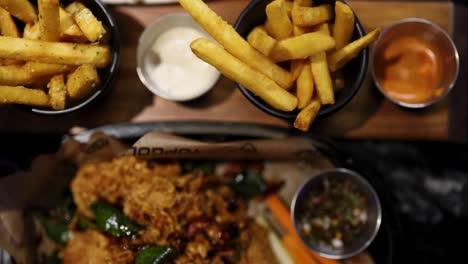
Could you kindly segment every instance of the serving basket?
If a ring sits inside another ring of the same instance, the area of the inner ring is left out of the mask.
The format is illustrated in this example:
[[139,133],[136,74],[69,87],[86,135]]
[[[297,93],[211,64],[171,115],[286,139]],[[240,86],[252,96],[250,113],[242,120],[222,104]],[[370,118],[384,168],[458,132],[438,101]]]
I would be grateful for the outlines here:
[[[50,153],[58,149],[63,142],[68,139],[74,139],[82,143],[88,142],[93,134],[98,131],[128,144],[132,144],[143,136],[151,132],[159,132],[179,136],[204,142],[232,142],[242,140],[273,139],[286,139],[294,137],[304,138],[310,140],[319,153],[327,158],[337,167],[342,167],[354,170],[363,175],[375,189],[381,202],[383,215],[381,227],[375,239],[367,249],[376,263],[397,263],[398,252],[397,248],[399,237],[399,228],[398,219],[392,208],[386,188],[376,172],[369,170],[365,164],[361,164],[348,155],[340,150],[334,142],[330,140],[305,134],[286,128],[277,126],[242,123],[208,122],[178,122],[128,123],[104,126],[95,128],[76,135],[49,135],[42,139],[34,139],[35,146],[31,149],[19,150],[14,141],[10,141],[11,146],[5,146],[0,154],[0,177],[28,167],[28,163],[38,154],[42,151]],[[0,263],[10,263],[4,259],[0,258]]]

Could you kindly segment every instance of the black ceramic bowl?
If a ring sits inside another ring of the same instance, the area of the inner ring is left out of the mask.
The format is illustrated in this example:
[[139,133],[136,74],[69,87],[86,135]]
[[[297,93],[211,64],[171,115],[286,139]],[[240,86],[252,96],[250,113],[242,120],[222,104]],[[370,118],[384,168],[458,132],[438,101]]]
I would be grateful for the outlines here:
[[[30,110],[35,113],[47,115],[59,115],[73,112],[86,106],[95,101],[104,94],[109,91],[110,87],[111,87],[119,65],[120,59],[120,33],[116,21],[112,15],[111,11],[99,0],[81,0],[82,3],[91,10],[98,20],[102,22],[111,33],[111,39],[109,44],[111,47],[112,59],[110,63],[106,68],[97,70],[101,79],[101,83],[99,87],[97,87],[96,91],[85,99],[73,104],[66,106],[66,108],[62,110],[58,110],[39,108],[31,107]],[[65,6],[73,2],[73,0],[62,0],[61,4]],[[33,0],[34,5],[36,5],[37,1]]]
[[[335,95],[335,104],[323,106],[318,114],[318,118],[328,115],[335,112],[345,106],[353,97],[356,94],[364,80],[366,75],[368,62],[368,50],[367,48],[360,52],[358,56],[348,63],[343,69],[345,81],[345,86],[340,92]],[[273,0],[254,0],[242,11],[235,24],[235,28],[242,37],[246,38],[248,34],[254,27],[264,23],[266,18],[265,7]],[[244,96],[259,108],[267,113],[277,117],[293,121],[298,114],[298,110],[291,112],[286,112],[275,109],[266,103],[260,98],[256,96],[240,84],[237,84]],[[353,38],[355,40],[365,35],[365,31],[356,16]]]

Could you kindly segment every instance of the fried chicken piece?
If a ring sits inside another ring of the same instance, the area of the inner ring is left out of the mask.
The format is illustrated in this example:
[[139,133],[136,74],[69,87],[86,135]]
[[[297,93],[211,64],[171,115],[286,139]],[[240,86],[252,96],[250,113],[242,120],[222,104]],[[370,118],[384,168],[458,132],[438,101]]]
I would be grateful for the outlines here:
[[64,264],[86,264],[91,263],[98,264],[105,263],[122,264],[133,263],[134,256],[132,252],[112,243],[106,236],[95,230],[91,229],[84,232],[73,232],[71,238],[66,247],[61,253],[62,260]]
[[167,209],[172,207],[174,203],[175,195],[175,187],[169,180],[159,177],[153,177],[145,181],[139,182],[134,183],[132,187],[128,190],[127,194],[124,198],[124,212],[126,212],[128,208],[133,208],[133,210],[138,210],[149,215],[159,210]]
[[71,184],[71,188],[73,195],[74,201],[80,211],[87,217],[93,218],[93,215],[90,209],[90,205],[99,198],[103,198],[109,202],[114,203],[119,200],[125,195],[124,188],[124,177],[132,173],[131,170],[138,169],[139,164],[132,160],[116,159],[111,162],[107,162],[94,164],[88,164],[82,167],[77,173]]
[[166,165],[158,165],[148,166],[148,162],[143,160],[139,160],[134,157],[121,157],[108,162],[89,164],[82,167],[77,173],[71,184],[74,200],[79,210],[86,216],[92,218],[93,215],[89,208],[92,203],[100,198],[114,204],[124,200],[124,206],[138,208],[139,210],[152,211],[171,207],[173,203],[175,192],[175,188],[171,181],[165,178],[176,178],[171,174],[178,175],[180,172],[180,166],[175,163],[169,163]]

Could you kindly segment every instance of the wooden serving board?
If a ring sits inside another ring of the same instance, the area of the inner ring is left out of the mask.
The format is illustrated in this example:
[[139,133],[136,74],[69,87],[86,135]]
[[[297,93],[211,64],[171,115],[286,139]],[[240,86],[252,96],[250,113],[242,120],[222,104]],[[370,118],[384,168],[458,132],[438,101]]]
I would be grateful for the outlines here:
[[[178,4],[155,6],[113,6],[112,10],[118,22],[122,36],[122,59],[119,73],[112,93],[99,102],[84,110],[70,115],[58,117],[46,117],[26,112],[14,106],[0,106],[0,132],[67,132],[72,126],[91,127],[112,123],[134,121],[203,120],[222,121],[251,122],[289,126],[287,122],[268,115],[255,107],[239,92],[233,82],[221,76],[213,90],[201,98],[187,103],[175,103],[154,96],[145,88],[136,75],[136,50],[139,36],[146,26],[166,14],[184,11]],[[449,103],[447,99],[426,110],[420,111],[408,111],[394,105],[381,96],[368,77],[358,94],[346,107],[336,114],[317,124],[313,129],[312,133],[355,138],[379,138],[444,140],[448,138],[448,128],[449,124],[448,107]],[[349,1],[348,1],[367,30],[379,27],[383,28],[400,19],[410,17],[416,17],[428,19],[438,24],[448,32],[452,32],[453,4],[449,2],[367,1]],[[245,0],[221,0],[208,2],[210,6],[232,25],[249,1]]]

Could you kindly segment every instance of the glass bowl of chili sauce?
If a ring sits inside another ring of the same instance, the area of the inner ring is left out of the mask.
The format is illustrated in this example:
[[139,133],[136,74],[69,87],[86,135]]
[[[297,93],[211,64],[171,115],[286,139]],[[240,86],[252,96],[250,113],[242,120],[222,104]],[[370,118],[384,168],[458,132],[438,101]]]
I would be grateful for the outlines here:
[[338,168],[330,170],[323,171],[307,180],[298,190],[295,195],[291,207],[292,219],[296,232],[306,246],[323,257],[334,259],[344,259],[360,253],[370,245],[378,233],[382,219],[382,211],[379,198],[373,187],[364,178],[354,171],[342,168]]
[[409,18],[401,20],[386,28],[375,43],[371,59],[371,69],[374,82],[384,96],[397,105],[408,108],[425,108],[441,100],[452,90],[458,77],[459,69],[459,57],[457,49],[449,34],[433,22],[418,18]]

